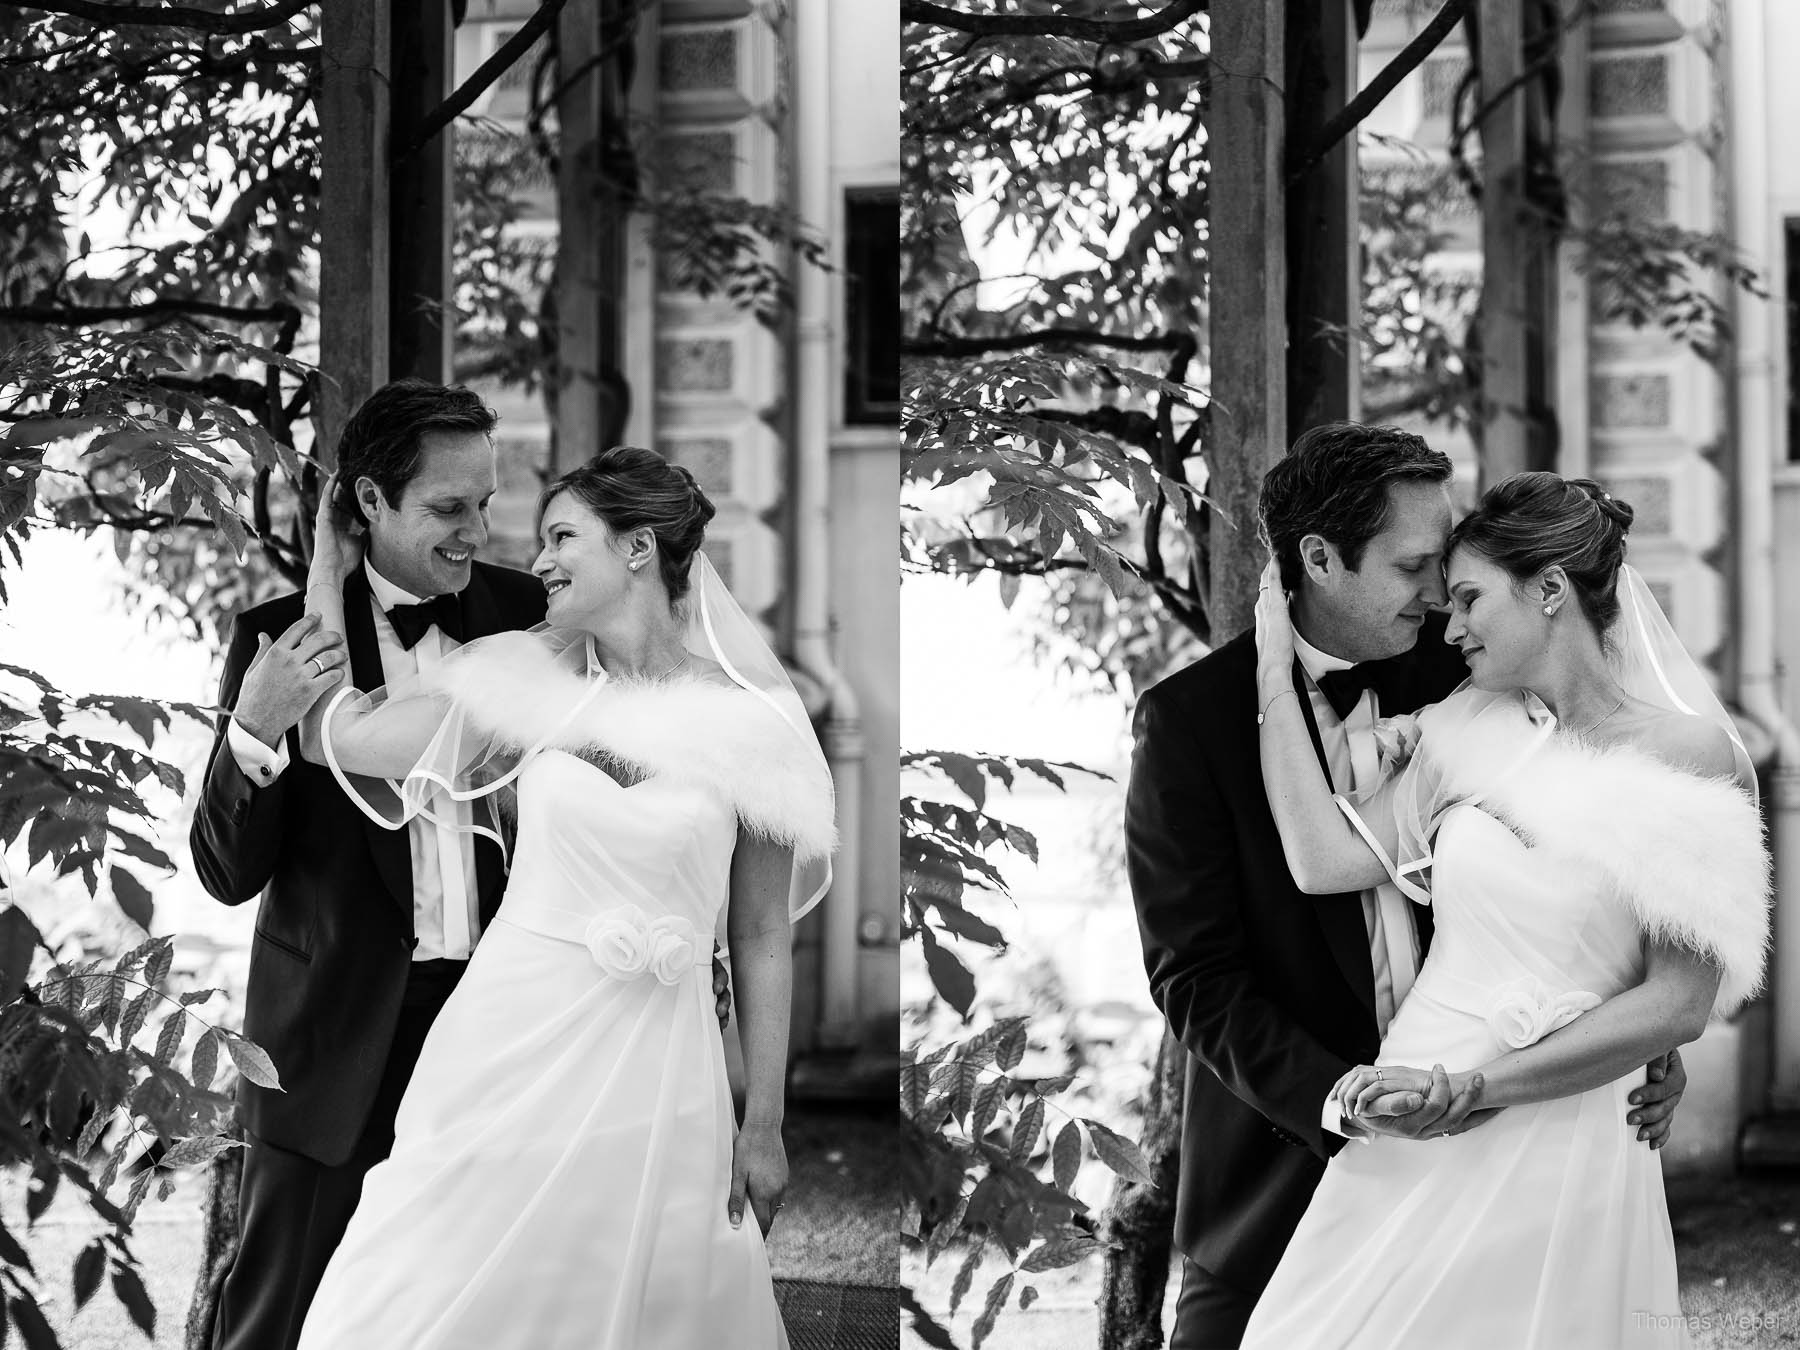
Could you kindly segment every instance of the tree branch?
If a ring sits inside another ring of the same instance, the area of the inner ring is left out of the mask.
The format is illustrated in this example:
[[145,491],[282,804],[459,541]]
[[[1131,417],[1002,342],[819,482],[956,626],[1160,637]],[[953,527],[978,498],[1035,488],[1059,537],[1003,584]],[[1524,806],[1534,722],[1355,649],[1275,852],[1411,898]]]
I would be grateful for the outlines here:
[[909,356],[951,357],[980,355],[991,352],[1015,351],[1034,346],[1066,344],[1100,346],[1124,350],[1144,351],[1181,350],[1194,341],[1190,335],[1180,334],[1123,335],[1076,328],[1052,327],[1039,330],[992,336],[972,336],[902,341],[902,353]]
[[[991,138],[993,120],[1011,108],[1023,108],[1050,94],[1063,99],[1084,94],[1111,95],[1142,89],[1149,84],[1161,81],[1204,79],[1210,73],[1210,56],[1176,61],[1146,61],[1124,66],[1114,73],[1104,73],[1090,66],[1068,65],[1044,72],[1023,83],[1006,82],[1006,91],[954,121],[910,124],[907,130],[916,134],[950,136],[977,126]],[[1079,81],[1062,89],[1051,86],[1071,75],[1082,76]],[[1202,90],[1201,103],[1209,101],[1209,88]],[[912,112],[915,101],[909,101],[907,111]]]
[[1101,434],[1131,445],[1154,457],[1158,449],[1158,432],[1155,419],[1146,412],[1104,404],[1078,412],[1050,408],[1035,409],[1031,415],[1042,421],[1058,423]]
[[469,108],[476,100],[526,53],[540,35],[548,30],[567,0],[544,0],[527,21],[455,91],[427,115],[396,159],[405,160],[420,151],[447,126]]
[[168,375],[154,377],[152,381],[156,386],[177,393],[194,394],[228,404],[243,411],[259,414],[268,412],[265,386],[243,378],[216,372],[201,379]]
[[36,0],[28,4],[0,0],[0,8],[40,11],[85,19],[100,26],[154,26],[186,28],[218,35],[234,35],[281,27],[310,6],[314,0],[281,0],[265,8],[229,14],[177,5],[106,4],[103,0]]
[[1322,160],[1328,152],[1374,110],[1404,78],[1420,65],[1443,41],[1471,7],[1473,0],[1446,0],[1438,12],[1390,62],[1322,127],[1315,142],[1298,164],[1288,167],[1287,182],[1291,185]]
[[287,320],[296,307],[289,305],[258,307],[239,307],[192,299],[168,298],[137,305],[0,307],[0,321],[62,324],[74,326],[136,318],[191,314],[208,317],[253,321],[262,320]]
[[1173,0],[1154,16],[1132,20],[1098,20],[1059,15],[1024,15],[974,14],[924,0],[901,0],[902,23],[919,23],[987,37],[1018,36],[1048,36],[1111,44],[1138,42],[1170,31],[1194,15],[1208,10],[1208,0]]

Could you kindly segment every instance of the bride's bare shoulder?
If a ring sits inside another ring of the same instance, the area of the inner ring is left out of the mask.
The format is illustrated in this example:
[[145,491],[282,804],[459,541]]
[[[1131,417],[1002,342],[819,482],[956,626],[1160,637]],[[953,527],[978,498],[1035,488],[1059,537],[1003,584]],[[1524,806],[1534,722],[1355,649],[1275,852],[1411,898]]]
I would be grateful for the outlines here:
[[1707,718],[1671,711],[1653,710],[1633,724],[1631,742],[1634,747],[1678,769],[1707,778],[1736,776],[1737,768],[1734,746],[1724,729]]

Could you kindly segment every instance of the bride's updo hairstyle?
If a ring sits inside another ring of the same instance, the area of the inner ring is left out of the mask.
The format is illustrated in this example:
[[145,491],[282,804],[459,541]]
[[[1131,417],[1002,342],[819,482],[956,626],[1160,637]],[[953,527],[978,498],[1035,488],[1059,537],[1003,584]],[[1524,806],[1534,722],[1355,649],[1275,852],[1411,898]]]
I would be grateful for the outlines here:
[[1445,548],[1447,557],[1459,547],[1469,547],[1504,569],[1520,586],[1552,565],[1560,565],[1567,575],[1583,612],[1598,632],[1604,634],[1621,612],[1616,588],[1626,549],[1626,536],[1634,518],[1633,508],[1589,479],[1566,479],[1552,472],[1534,471],[1512,475],[1487,490],[1474,510],[1453,527]]
[[621,445],[605,451],[552,481],[540,495],[537,514],[540,520],[550,501],[564,490],[573,494],[617,536],[648,528],[655,535],[660,573],[672,603],[681,599],[689,592],[692,558],[702,544],[706,526],[717,510],[688,469],[670,463],[654,449]]

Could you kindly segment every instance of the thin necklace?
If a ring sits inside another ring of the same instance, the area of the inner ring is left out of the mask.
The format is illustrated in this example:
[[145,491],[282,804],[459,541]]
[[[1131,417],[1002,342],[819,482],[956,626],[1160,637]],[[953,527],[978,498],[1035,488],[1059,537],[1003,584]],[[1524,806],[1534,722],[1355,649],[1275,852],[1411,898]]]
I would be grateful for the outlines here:
[[645,683],[660,683],[666,681],[690,661],[692,653],[684,651],[680,657],[666,669],[654,676],[631,675],[616,677],[630,679],[639,680]]
[[1570,733],[1579,736],[1589,736],[1619,711],[1623,706],[1628,696],[1622,694],[1618,702],[1602,717],[1587,727]]

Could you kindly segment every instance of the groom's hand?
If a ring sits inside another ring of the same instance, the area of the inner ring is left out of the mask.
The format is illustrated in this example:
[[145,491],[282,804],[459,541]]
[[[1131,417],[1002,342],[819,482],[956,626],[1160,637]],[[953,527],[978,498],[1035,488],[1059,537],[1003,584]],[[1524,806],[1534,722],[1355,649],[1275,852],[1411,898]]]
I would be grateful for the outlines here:
[[1412,1105],[1408,1098],[1417,1097],[1417,1108],[1400,1114],[1356,1115],[1355,1122],[1370,1133],[1412,1139],[1435,1137],[1463,1132],[1486,1117],[1469,1118],[1479,1107],[1486,1082],[1480,1073],[1450,1075],[1438,1064],[1424,1081],[1422,1093],[1404,1090],[1384,1097],[1381,1101],[1384,1111]]
[[1629,1095],[1628,1100],[1634,1106],[1625,1119],[1628,1125],[1638,1127],[1637,1138],[1648,1143],[1652,1150],[1661,1149],[1668,1141],[1676,1107],[1685,1090],[1687,1078],[1678,1050],[1672,1050],[1665,1056],[1646,1065],[1647,1082]]
[[712,988],[715,995],[716,1013],[722,1033],[728,1025],[731,1006],[731,997],[729,977],[719,947],[715,944],[712,967]]

